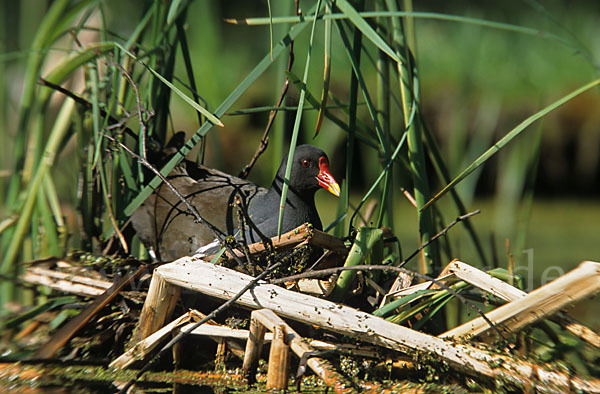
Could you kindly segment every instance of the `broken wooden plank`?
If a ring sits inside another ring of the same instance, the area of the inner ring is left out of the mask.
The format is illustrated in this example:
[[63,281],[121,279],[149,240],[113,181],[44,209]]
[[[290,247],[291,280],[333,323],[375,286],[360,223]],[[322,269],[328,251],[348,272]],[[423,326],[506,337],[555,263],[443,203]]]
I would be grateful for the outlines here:
[[[309,354],[314,354],[317,350],[311,347],[303,338],[278,316],[272,310],[266,309],[263,309],[252,312],[251,317],[251,321],[255,321],[272,332],[276,331],[281,326],[285,327],[290,347],[295,354],[302,359]],[[306,363],[321,379],[326,384],[336,393],[349,393],[357,391],[349,386],[344,377],[335,370],[328,361],[317,356],[307,358]]]
[[[458,260],[453,260],[444,270],[444,272],[452,273],[458,278],[500,298],[506,301],[514,301],[525,297],[527,293],[501,280],[494,277],[487,273]],[[600,347],[600,336],[591,329],[576,321],[564,313],[560,312],[550,318],[550,319],[583,340],[596,347]]]
[[[306,243],[339,253],[345,254],[348,250],[343,240],[314,228],[308,224],[304,224],[293,230],[281,235],[281,237],[276,236],[271,238],[271,242],[274,248],[278,251],[284,251],[295,247],[303,243]],[[248,245],[248,249],[251,255],[259,254],[265,252],[266,248],[264,242],[259,242]],[[245,258],[244,251],[235,249],[234,252],[239,258]],[[206,261],[210,261],[218,254],[214,254],[201,258]],[[225,252],[224,256],[230,258],[234,258],[229,252]]]
[[88,277],[41,267],[29,267],[21,276],[21,280],[25,282],[41,286],[46,286],[52,289],[68,293],[80,295],[88,297],[94,297],[99,295],[112,286],[112,281],[95,279]]
[[[508,357],[489,353],[469,345],[458,344],[403,327],[361,311],[328,301],[290,291],[264,282],[259,282],[256,286],[241,296],[236,303],[252,308],[268,308],[283,316],[309,324],[313,324],[329,330],[352,336],[378,345],[405,352],[418,351],[428,352],[438,356],[459,370],[478,377],[487,377],[491,379],[500,379],[525,388],[534,383],[537,388],[548,386],[579,389],[600,392],[600,383],[595,380],[586,380],[550,370],[543,370],[534,364],[513,360]],[[155,276],[159,275],[164,281],[222,299],[229,299],[238,294],[253,278],[249,276],[223,267],[187,258],[183,258],[175,262],[161,266],[155,270]]]
[[[381,355],[380,349],[374,346],[347,344],[336,344],[319,340],[305,338],[310,346],[320,351],[334,351],[343,354],[347,354],[373,358],[379,358]],[[208,336],[218,338],[224,338],[237,339],[245,341],[249,338],[249,330],[233,328],[222,325],[217,325],[205,324],[196,328],[190,332],[191,335]],[[273,334],[267,331],[264,335],[264,343],[268,343],[272,340]],[[180,331],[188,331],[195,323],[189,323],[180,327]]]
[[[497,308],[485,315],[496,327],[502,331],[515,332],[532,323],[556,313],[567,306],[592,295],[600,290],[600,263],[585,261],[573,270],[549,283],[516,300]],[[490,331],[490,326],[482,317],[478,317],[441,335],[443,337],[460,337],[466,335],[476,336]]]
[[290,356],[289,352],[290,347],[287,341],[286,325],[282,324],[275,327],[269,355],[267,375],[266,389],[285,390],[287,389],[289,380]]
[[154,349],[164,338],[172,333],[174,329],[187,323],[193,318],[191,312],[187,312],[136,344],[126,352],[111,362],[109,366],[113,368],[126,368],[134,362],[142,359]]
[[[249,338],[249,330],[233,328],[223,325],[219,325],[203,324],[190,332],[191,335],[208,336],[218,338],[224,338],[237,339],[245,341]],[[270,342],[272,339],[272,333],[266,333],[264,337],[264,342]],[[191,323],[185,325],[180,328],[183,331],[187,331],[195,325]]]
[[111,287],[114,284],[110,281],[105,279],[96,279],[92,278],[82,275],[78,275],[72,272],[66,272],[48,268],[38,267],[28,267],[24,274],[44,275],[50,278],[67,280],[74,283],[79,283],[90,286],[105,290]]
[[147,337],[161,328],[169,317],[173,310],[179,297],[181,288],[173,285],[164,280],[160,274],[157,274],[155,269],[150,283],[148,293],[141,312],[138,325],[132,337],[131,342],[136,343]]
[[251,382],[254,381],[256,369],[257,368],[264,340],[266,329],[265,325],[261,324],[257,319],[251,317],[249,331],[249,336],[246,344],[245,355],[242,368],[244,376]]
[[445,267],[444,272],[453,274],[458,278],[479,288],[501,299],[508,301],[513,301],[521,298],[527,295],[527,293],[499,279],[494,277],[487,273],[458,260],[454,260]]
[[[178,329],[185,332],[189,331],[195,324],[188,322],[200,320],[206,316],[196,310],[190,310],[181,316],[144,339],[137,343],[123,354],[109,364],[110,367],[119,368],[128,368],[133,362],[144,359],[163,339]],[[248,336],[248,330],[239,329],[235,329],[225,326],[217,325],[212,320],[194,330],[189,334],[209,336],[217,341],[220,339],[236,339],[247,340]],[[241,356],[241,352],[237,353],[237,349],[233,348],[232,343],[228,342],[231,351],[236,355]],[[266,342],[272,340],[272,334],[268,333],[265,337]]]
[[99,311],[117,296],[121,290],[135,279],[144,273],[151,266],[143,265],[136,270],[127,274],[94,300],[87,308],[57,331],[41,348],[36,351],[32,357],[35,359],[50,358],[55,355],[57,351],[65,345],[75,334],[80,329]]

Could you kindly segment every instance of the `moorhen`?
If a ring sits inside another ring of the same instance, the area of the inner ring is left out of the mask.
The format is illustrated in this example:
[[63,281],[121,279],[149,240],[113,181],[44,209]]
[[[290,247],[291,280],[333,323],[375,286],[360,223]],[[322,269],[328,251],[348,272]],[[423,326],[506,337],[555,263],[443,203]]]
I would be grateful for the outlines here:
[[[185,160],[176,167],[166,179],[193,205],[204,219],[228,235],[236,235],[236,239],[242,239],[239,234],[238,213],[233,205],[236,195],[240,197],[242,207],[247,207],[248,216],[265,236],[272,237],[277,235],[280,198],[287,162],[287,154],[280,166],[270,189],[263,188],[243,179]],[[155,191],[133,214],[131,218],[134,227],[144,244],[152,248],[159,259],[172,260],[182,256],[194,254],[199,248],[210,243],[216,239],[215,234],[205,225],[197,222],[184,204],[167,185],[161,184]],[[339,186],[329,171],[329,162],[326,154],[320,149],[311,145],[301,145],[296,147],[289,184],[283,221],[282,233],[289,231],[307,222],[321,230],[322,226],[314,201],[314,194],[321,186],[338,197],[340,192]],[[257,233],[246,226],[246,239],[248,243],[261,241]]]

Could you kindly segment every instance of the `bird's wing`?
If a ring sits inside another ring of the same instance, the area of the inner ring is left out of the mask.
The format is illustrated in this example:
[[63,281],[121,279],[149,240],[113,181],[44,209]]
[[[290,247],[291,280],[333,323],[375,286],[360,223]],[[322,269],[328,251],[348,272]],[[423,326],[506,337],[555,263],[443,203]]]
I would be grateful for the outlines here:
[[[153,246],[161,259],[173,259],[186,255],[191,255],[200,247],[213,241],[217,236],[206,223],[199,223],[183,201],[165,184],[161,184],[157,189],[132,215],[133,225],[144,243]],[[204,221],[209,223],[225,234],[233,234],[238,225],[237,215],[234,206],[235,197],[239,196],[244,204],[249,204],[252,199],[265,193],[265,189],[247,181],[201,165],[186,161],[175,168],[167,179],[178,192],[193,206]]]

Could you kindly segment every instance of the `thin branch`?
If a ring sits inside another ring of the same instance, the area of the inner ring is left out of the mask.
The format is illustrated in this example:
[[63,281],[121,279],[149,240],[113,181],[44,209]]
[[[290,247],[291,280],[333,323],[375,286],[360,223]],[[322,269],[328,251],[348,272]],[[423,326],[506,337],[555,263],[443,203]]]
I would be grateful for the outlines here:
[[234,201],[238,210],[238,212],[241,217],[239,222],[242,224],[241,229],[242,243],[248,264],[252,261],[250,256],[246,236],[246,226],[247,226],[258,235],[265,249],[268,252],[267,257],[269,266],[274,262],[272,261],[274,250],[272,240],[263,233],[255,224],[248,214],[247,207],[245,204],[243,199],[237,194]]
[[[48,87],[54,90],[59,92],[75,101],[77,103],[84,106],[88,109],[92,109],[92,104],[85,99],[66,89],[59,85],[53,83],[41,77],[38,81],[40,85]],[[124,126],[124,121],[120,121],[115,118],[107,113],[103,108],[99,108],[100,113],[103,117],[107,117],[112,122],[116,124],[131,136],[134,138],[137,138],[137,134],[133,130],[128,127]],[[126,120],[128,120],[130,116],[128,116]],[[112,129],[112,126],[108,127]]]
[[423,249],[436,240],[440,237],[444,235],[455,225],[460,222],[470,218],[475,215],[480,213],[479,208],[478,210],[459,216],[452,222],[426,242],[420,246],[410,255],[399,264],[398,267],[402,267],[410,260],[414,257]]
[[115,62],[115,66],[117,67],[130,83],[134,91],[136,99],[137,111],[140,125],[141,129],[141,147],[142,157],[146,160],[146,136],[147,128],[145,122],[143,118],[143,113],[141,101],[137,85],[134,81],[130,74],[119,64]]
[[234,199],[234,204],[238,217],[239,229],[242,242],[241,243],[242,249],[244,254],[246,258],[246,264],[242,267],[246,272],[252,276],[256,275],[253,265],[253,260],[248,247],[248,243],[245,230],[247,226],[247,221],[252,222],[248,216],[247,213],[242,205],[242,201],[239,195],[236,195]]

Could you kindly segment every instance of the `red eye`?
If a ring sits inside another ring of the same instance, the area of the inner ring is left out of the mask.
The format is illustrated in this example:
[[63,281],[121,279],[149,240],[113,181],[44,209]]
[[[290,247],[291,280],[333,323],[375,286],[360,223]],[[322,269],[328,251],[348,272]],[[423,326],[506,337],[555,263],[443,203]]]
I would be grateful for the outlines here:
[[308,160],[303,160],[302,163],[303,167],[308,168],[310,165],[310,161]]

